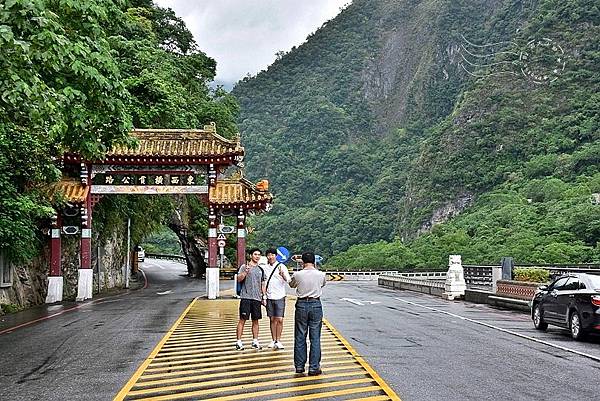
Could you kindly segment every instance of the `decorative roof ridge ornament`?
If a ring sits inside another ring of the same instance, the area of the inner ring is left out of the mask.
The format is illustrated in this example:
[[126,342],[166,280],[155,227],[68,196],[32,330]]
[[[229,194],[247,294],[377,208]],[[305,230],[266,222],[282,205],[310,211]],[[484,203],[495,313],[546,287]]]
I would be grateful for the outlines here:
[[216,124],[215,122],[210,122],[208,125],[204,125],[204,131],[215,133],[217,132],[216,129]]
[[[130,131],[130,135],[137,139],[146,140],[200,140],[212,137],[222,142],[241,148],[241,138],[239,133],[235,134],[232,139],[228,139],[217,133],[216,128],[206,129],[208,127],[213,127],[205,124],[204,129],[190,129],[140,128],[134,128]],[[176,137],[174,134],[180,134],[180,137]],[[124,145],[115,145],[119,147]]]

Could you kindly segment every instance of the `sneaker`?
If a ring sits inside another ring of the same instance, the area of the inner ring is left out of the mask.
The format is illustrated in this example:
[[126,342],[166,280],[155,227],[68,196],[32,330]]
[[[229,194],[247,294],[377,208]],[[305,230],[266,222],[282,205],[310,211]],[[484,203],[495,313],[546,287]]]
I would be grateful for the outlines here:
[[252,348],[259,349],[261,348],[258,340],[256,339],[255,338],[252,342]]
[[285,348],[283,344],[281,342],[277,341],[276,341],[274,345],[274,349],[283,350]]
[[322,370],[320,369],[318,369],[314,371],[309,371],[308,374],[310,376],[317,376],[322,374]]
[[303,374],[305,371],[305,369],[303,368],[296,368],[295,371],[296,374]]
[[242,341],[240,340],[239,339],[236,343],[236,350],[244,350],[244,346]]
[[268,348],[274,348],[276,344],[276,341],[271,341],[268,346]]

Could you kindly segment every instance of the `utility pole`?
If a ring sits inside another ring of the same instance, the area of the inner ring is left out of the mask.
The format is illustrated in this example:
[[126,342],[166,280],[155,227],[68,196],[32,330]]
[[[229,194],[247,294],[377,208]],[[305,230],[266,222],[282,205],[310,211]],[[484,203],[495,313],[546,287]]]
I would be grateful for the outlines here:
[[125,288],[129,288],[130,264],[131,254],[130,249],[131,249],[130,245],[131,241],[131,220],[128,216],[127,225],[127,243],[126,262],[125,283]]

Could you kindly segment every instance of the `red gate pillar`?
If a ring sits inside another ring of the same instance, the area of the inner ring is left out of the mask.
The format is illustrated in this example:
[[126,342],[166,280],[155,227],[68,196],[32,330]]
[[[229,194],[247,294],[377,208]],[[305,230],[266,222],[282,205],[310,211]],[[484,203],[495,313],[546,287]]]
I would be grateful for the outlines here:
[[50,231],[51,240],[50,255],[50,273],[48,277],[48,290],[46,299],[46,303],[62,302],[63,292],[63,279],[61,269],[61,219],[59,215],[55,215],[53,219],[54,220]]
[[216,268],[217,266],[217,221],[215,212],[212,206],[209,210],[209,218],[208,241],[208,268]]
[[92,217],[91,194],[88,194],[85,202],[85,206],[81,206],[81,242],[80,253],[81,255],[78,282],[78,291],[76,299],[77,301],[81,301],[92,298],[93,275],[93,271],[91,267],[91,257]]
[[209,207],[208,249],[208,264],[206,272],[206,290],[208,299],[216,299],[219,294],[219,269],[217,265],[217,221],[215,211],[213,207]]
[[245,258],[246,250],[246,238],[245,219],[245,215],[244,210],[240,208],[237,218],[237,270],[240,266],[246,262]]

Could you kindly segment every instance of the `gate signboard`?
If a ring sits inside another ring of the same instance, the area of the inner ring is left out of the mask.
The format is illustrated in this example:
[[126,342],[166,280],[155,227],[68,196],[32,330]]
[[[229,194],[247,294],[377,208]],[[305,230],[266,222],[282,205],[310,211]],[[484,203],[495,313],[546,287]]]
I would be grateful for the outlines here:
[[171,169],[142,166],[121,166],[99,165],[92,168],[92,182],[91,193],[96,194],[116,194],[120,193],[133,194],[208,194],[207,172],[205,167],[191,166],[175,166]]

